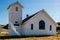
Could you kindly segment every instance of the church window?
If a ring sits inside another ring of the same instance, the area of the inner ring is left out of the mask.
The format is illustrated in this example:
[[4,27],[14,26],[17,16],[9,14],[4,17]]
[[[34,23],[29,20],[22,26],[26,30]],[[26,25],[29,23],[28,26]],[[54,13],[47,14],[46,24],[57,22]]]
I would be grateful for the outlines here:
[[33,24],[31,24],[31,30],[33,30]]
[[15,23],[18,23],[18,21],[15,21]]
[[39,29],[45,29],[45,23],[42,19],[39,23]]
[[18,11],[18,7],[16,7],[16,11]]
[[17,22],[16,20],[14,26],[19,26],[18,20]]
[[52,25],[50,25],[50,32],[52,29]]

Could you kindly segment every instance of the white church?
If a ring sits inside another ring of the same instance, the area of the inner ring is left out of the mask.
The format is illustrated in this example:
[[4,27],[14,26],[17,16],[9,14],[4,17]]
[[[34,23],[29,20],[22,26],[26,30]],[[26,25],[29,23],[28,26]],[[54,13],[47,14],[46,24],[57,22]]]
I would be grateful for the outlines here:
[[22,18],[22,10],[23,6],[18,2],[16,2],[14,3],[10,5],[9,5],[8,9],[9,15],[9,27],[8,28],[9,32],[9,36],[13,36],[17,35],[20,36],[24,35],[24,36],[37,35],[55,35],[56,33],[56,29],[57,25],[53,19],[49,16],[45,10],[41,10],[30,16],[29,15],[25,15],[27,16],[23,21]]

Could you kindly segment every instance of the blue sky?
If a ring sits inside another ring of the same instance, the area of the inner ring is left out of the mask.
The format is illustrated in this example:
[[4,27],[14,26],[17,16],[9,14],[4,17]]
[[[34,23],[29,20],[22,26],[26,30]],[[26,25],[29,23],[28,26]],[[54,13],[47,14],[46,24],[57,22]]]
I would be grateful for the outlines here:
[[8,10],[7,9],[9,5],[17,1],[19,1],[19,3],[20,3],[24,6],[23,11],[23,19],[26,18],[26,14],[29,14],[29,16],[37,12],[42,9],[46,9],[44,10],[53,18],[55,22],[60,22],[60,0],[0,0],[0,24],[5,24],[3,25],[8,24]]

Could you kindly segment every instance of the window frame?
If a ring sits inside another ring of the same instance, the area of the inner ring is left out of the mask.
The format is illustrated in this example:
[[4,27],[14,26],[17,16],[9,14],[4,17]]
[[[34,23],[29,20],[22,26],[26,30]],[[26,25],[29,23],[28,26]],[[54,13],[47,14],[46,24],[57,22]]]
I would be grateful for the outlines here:
[[50,31],[52,31],[52,25],[50,25]]
[[31,24],[31,30],[33,30],[33,24]]
[[18,11],[18,7],[17,6],[15,10]]
[[[44,20],[40,20],[39,23],[39,30],[45,30],[45,21]],[[43,27],[42,28],[42,26],[43,26]]]

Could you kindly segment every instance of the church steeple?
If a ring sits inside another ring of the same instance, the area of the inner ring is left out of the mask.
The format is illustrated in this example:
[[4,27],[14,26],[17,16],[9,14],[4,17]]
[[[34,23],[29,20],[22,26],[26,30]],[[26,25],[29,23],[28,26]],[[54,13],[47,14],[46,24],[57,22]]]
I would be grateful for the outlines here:
[[8,7],[9,11],[9,21],[13,23],[14,25],[16,21],[20,24],[22,21],[22,9],[23,7],[18,1],[12,4]]
[[[18,2],[16,2],[12,4],[8,7],[9,15],[9,29],[8,27],[9,31],[9,35],[11,36],[13,35],[17,35],[19,34],[20,36],[19,32],[21,31],[19,31],[21,26],[20,25],[22,22],[22,10],[23,6]],[[11,29],[14,28],[16,29]],[[13,25],[13,26],[12,27],[12,25]],[[15,30],[16,30],[16,31],[15,32]],[[18,31],[18,34],[17,33]]]
[[13,8],[11,7],[14,5],[18,5],[22,8],[24,7],[17,1],[13,3],[14,4],[9,5],[7,9]]

